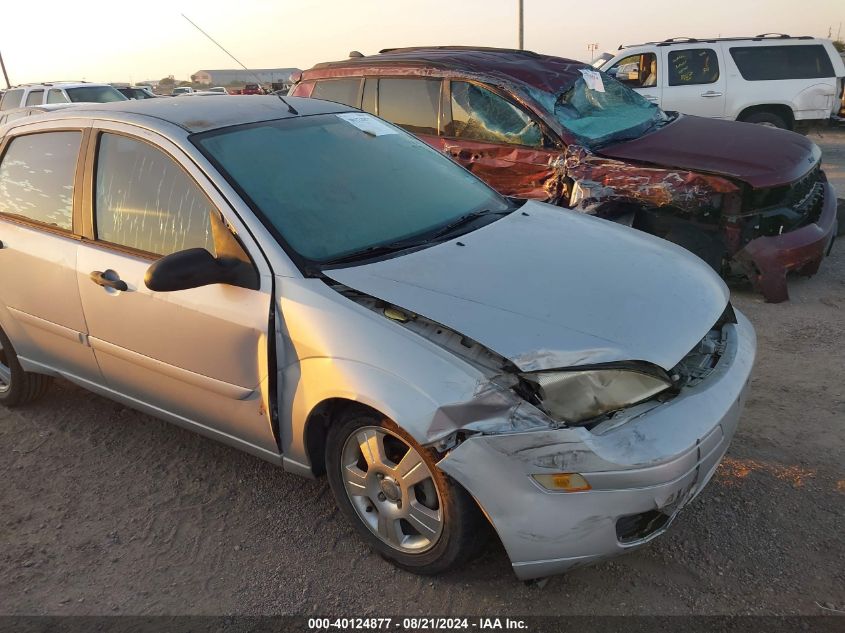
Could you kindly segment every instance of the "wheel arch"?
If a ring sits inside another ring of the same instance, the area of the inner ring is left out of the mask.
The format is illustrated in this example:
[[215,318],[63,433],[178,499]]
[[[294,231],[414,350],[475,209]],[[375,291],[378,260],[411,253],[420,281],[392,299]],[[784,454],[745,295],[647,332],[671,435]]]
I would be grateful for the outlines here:
[[[286,470],[311,478],[321,475],[324,468],[322,453],[328,426],[351,407],[372,411],[393,421],[419,443],[424,445],[439,439],[432,434],[432,425],[441,403],[458,402],[471,398],[477,384],[472,380],[447,380],[441,375],[418,376],[413,383],[404,377],[365,363],[340,358],[311,358],[282,369],[279,383],[282,387],[281,402],[292,403],[280,411],[280,425],[283,458]],[[420,386],[427,382],[429,386],[426,391]]]
[[795,126],[795,120],[793,108],[790,105],[781,103],[768,103],[766,104],[759,104],[745,107],[736,117],[736,121],[743,121],[752,114],[760,112],[765,112],[774,114],[784,119],[791,131]]

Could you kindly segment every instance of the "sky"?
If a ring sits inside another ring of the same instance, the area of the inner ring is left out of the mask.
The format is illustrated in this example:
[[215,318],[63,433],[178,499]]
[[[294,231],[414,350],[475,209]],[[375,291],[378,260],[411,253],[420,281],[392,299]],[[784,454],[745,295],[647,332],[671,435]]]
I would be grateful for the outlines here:
[[[71,3],[66,0],[4,1],[0,14],[0,50],[12,83],[81,79],[106,82],[138,82],[173,75],[178,79],[187,79],[199,69],[235,68],[236,64],[180,16],[183,12],[250,68],[297,67],[304,69],[318,62],[345,58],[352,49],[369,55],[383,48],[420,45],[470,45],[517,48],[517,0],[240,0],[224,2],[216,0],[83,0]],[[637,43],[677,36],[700,37],[755,35],[770,32],[827,37],[831,28],[834,40],[840,31],[845,39],[845,0],[581,0],[525,0],[525,48],[542,53],[588,61],[588,43],[598,43],[598,52],[615,50],[622,43]]]

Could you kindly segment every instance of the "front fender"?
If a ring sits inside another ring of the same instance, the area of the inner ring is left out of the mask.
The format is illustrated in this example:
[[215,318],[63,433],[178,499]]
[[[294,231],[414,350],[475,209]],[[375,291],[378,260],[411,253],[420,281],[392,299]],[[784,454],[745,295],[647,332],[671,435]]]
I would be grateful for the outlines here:
[[322,403],[331,399],[343,399],[367,405],[395,421],[419,442],[424,444],[436,440],[436,431],[431,431],[438,405],[431,397],[401,377],[370,365],[353,360],[330,358],[309,358],[280,369],[279,376],[283,402],[290,403],[289,407],[280,411],[280,431],[285,462],[295,470],[310,469],[311,464],[305,446],[305,427],[310,414]]

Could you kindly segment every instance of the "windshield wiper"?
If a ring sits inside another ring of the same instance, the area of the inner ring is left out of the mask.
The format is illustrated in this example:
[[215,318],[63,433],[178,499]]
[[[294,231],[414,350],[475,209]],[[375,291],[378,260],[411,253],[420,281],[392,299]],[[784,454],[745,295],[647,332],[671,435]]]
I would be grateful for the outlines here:
[[333,265],[360,261],[420,246],[431,244],[443,237],[454,233],[459,229],[486,215],[499,215],[509,213],[520,205],[516,205],[512,208],[504,209],[500,211],[494,211],[487,209],[473,212],[460,216],[451,222],[437,229],[433,232],[420,236],[372,246],[320,263],[324,265]]
[[488,209],[484,209],[463,215],[451,222],[445,225],[432,234],[430,238],[440,238],[453,233],[457,230],[471,223],[481,217],[488,215],[496,215],[509,213],[514,209],[509,209],[498,211],[493,211]]
[[424,239],[413,239],[401,240],[385,244],[381,244],[372,246],[337,257],[320,263],[323,265],[333,265],[354,262],[369,259],[383,255],[392,253],[427,244],[431,239],[427,237]]

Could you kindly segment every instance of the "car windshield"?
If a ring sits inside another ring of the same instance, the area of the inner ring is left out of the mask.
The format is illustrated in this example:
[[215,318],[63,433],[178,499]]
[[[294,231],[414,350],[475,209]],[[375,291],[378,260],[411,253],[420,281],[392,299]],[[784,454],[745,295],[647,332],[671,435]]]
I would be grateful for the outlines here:
[[70,101],[75,103],[88,102],[105,103],[126,100],[126,97],[113,87],[109,86],[84,86],[86,87],[70,88],[66,89]]
[[593,78],[590,82],[582,76],[557,98],[554,109],[555,118],[582,143],[593,149],[611,142],[639,136],[653,126],[669,120],[666,114],[657,106],[608,75],[591,70]]
[[439,236],[449,227],[466,224],[474,215],[503,213],[513,206],[485,184],[415,137],[370,115],[357,112],[291,118],[218,130],[194,136],[193,140],[288,246],[311,263],[327,263],[413,239]]

